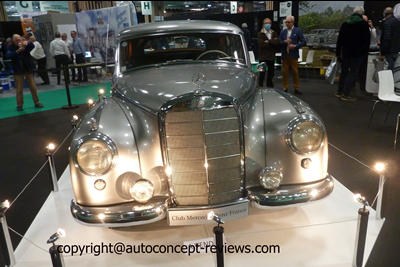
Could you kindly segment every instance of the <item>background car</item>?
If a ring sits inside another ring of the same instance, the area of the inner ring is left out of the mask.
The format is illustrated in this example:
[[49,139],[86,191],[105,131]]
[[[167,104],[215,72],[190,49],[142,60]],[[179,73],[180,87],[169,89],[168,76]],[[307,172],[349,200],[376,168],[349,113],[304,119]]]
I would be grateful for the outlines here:
[[325,35],[324,33],[328,30],[326,29],[312,29],[308,34],[304,34],[304,36],[306,40],[306,45],[310,48],[320,48],[324,42],[325,40]]
[[[328,196],[333,190],[333,179],[327,172],[328,142],[326,130],[322,119],[308,104],[292,95],[281,90],[259,88],[256,75],[253,71],[241,29],[230,23],[211,21],[167,21],[134,26],[119,33],[114,75],[112,79],[112,97],[99,100],[80,121],[73,136],[70,148],[70,170],[75,199],[71,201],[71,214],[78,222],[93,226],[119,227],[151,223],[166,218],[169,225],[184,225],[209,223],[208,216],[212,211],[225,221],[249,215],[250,206],[257,208],[293,205],[319,200]],[[168,47],[161,45],[179,39],[188,41],[188,45]],[[203,41],[201,46],[189,46],[190,39]]]

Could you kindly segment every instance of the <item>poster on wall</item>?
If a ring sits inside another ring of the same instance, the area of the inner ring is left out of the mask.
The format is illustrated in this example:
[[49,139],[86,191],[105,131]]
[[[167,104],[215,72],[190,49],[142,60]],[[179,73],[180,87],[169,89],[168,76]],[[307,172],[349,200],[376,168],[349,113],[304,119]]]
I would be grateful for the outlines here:
[[112,63],[115,61],[116,41],[116,37],[120,31],[132,25],[132,10],[133,4],[123,5],[116,7],[85,11],[85,12],[76,13],[77,36],[83,41],[86,51],[90,51],[93,58],[101,58],[102,62]]
[[[343,22],[345,22],[353,12],[353,9],[357,6],[364,6],[364,1],[345,1],[347,2],[339,1],[307,1],[307,3],[300,1],[299,4],[299,21],[298,26],[302,29],[306,39],[307,45],[310,48],[321,50],[327,50],[334,53],[336,47],[336,43],[340,28]],[[371,40],[371,44],[376,43],[376,40]]]
[[40,7],[41,11],[57,11],[61,13],[69,13],[68,1],[40,1]]
[[54,39],[52,26],[51,22],[46,22],[45,25],[45,27],[47,35],[47,39],[50,41],[52,41]]
[[39,23],[39,27],[40,37],[41,41],[45,41],[47,40],[46,36],[46,32],[44,23]]
[[291,16],[292,14],[292,1],[288,1],[286,2],[282,2],[280,3],[280,7],[279,11],[280,13],[280,17],[284,17]]
[[20,12],[21,26],[22,24],[23,34],[25,35],[29,33],[30,34],[34,34],[35,24],[34,26],[33,16],[37,16],[43,14],[42,12]]

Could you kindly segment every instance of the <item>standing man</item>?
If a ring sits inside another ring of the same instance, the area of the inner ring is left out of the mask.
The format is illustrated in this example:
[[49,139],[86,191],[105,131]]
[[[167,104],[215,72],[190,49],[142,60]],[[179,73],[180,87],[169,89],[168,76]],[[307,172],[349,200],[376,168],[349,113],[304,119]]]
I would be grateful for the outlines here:
[[36,40],[35,36],[30,36],[29,39],[34,45],[34,49],[30,52],[31,56],[37,61],[37,66],[38,66],[37,70],[39,75],[43,81],[44,82],[40,85],[49,85],[50,83],[48,72],[46,68],[46,64],[47,60],[42,45]]
[[[75,56],[76,64],[80,64],[85,63],[85,57],[84,59],[85,53],[85,48],[82,41],[77,35],[76,31],[71,31],[71,33],[70,34],[73,40],[72,45]],[[78,68],[78,80],[76,80],[82,82],[86,82],[88,81],[86,68],[82,68]],[[83,72],[83,81],[82,78],[82,70]]]
[[[259,49],[259,63],[265,62],[267,66],[267,78],[266,87],[274,87],[273,83],[274,71],[275,55],[279,45],[279,41],[277,33],[271,29],[272,21],[268,18],[264,18],[263,25],[261,30],[258,34],[257,40]],[[259,72],[259,86],[262,87],[264,82],[265,76],[265,71]]]
[[36,68],[32,57],[30,53],[34,48],[34,44],[25,40],[24,42],[19,34],[13,34],[13,43],[8,46],[7,54],[7,58],[11,60],[16,88],[17,111],[22,111],[23,109],[24,100],[23,96],[24,78],[25,78],[31,93],[32,97],[34,103],[36,108],[43,108],[43,105],[39,101],[36,85],[34,79],[34,72]]
[[293,75],[294,89],[294,93],[300,95],[303,93],[300,91],[298,67],[299,49],[307,44],[301,29],[294,26],[294,20],[295,20],[293,16],[287,16],[285,21],[287,29],[282,30],[279,37],[282,48],[282,67],[283,89],[286,93],[288,90],[288,85],[289,67],[292,71]]
[[385,59],[388,63],[388,69],[394,71],[395,63],[400,51],[400,20],[399,20],[393,16],[393,10],[391,7],[387,7],[383,12],[384,20],[382,27],[382,30],[380,42],[380,61]]
[[343,23],[340,29],[336,47],[336,56],[338,61],[342,63],[342,69],[339,80],[338,90],[335,96],[345,101],[355,101],[356,99],[350,96],[350,91],[363,60],[368,53],[369,49],[371,36],[368,22],[364,20],[363,16],[364,12],[364,8],[361,6],[356,6],[353,11],[353,13],[348,20]]
[[[70,59],[69,64],[73,64],[74,63],[73,52],[72,41],[67,39],[67,33],[63,33],[61,36],[61,38],[67,45],[69,52]],[[72,80],[75,80],[75,70],[73,69],[71,70],[72,76]]]
[[[368,61],[368,54],[366,54],[360,66],[358,73],[358,78],[360,86],[360,91],[366,91],[366,77]],[[368,17],[365,15],[363,15],[364,20],[368,22],[369,27],[370,31],[370,35],[371,41],[375,39],[377,36],[376,31],[371,20],[368,20]]]
[[[69,52],[66,43],[62,40],[61,39],[61,34],[58,32],[55,33],[55,38],[50,44],[50,52],[54,59],[55,59],[56,65],[57,80],[57,84],[60,85],[60,78],[61,68],[63,66],[68,65],[68,64],[70,60],[69,56]],[[66,74],[65,72],[64,75]]]
[[243,23],[242,26],[242,30],[244,34],[244,37],[247,47],[248,50],[252,50],[251,39],[251,34],[246,23]]

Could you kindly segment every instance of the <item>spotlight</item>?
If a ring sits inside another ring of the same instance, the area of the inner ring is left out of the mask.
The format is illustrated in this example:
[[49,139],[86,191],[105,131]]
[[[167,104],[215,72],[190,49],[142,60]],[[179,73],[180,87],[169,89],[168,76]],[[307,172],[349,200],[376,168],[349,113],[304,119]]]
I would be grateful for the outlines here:
[[213,220],[219,224],[217,225],[221,224],[224,224],[224,221],[217,215],[212,211],[208,213],[207,218],[209,220]]
[[49,248],[49,252],[53,265],[51,266],[55,267],[56,266],[58,267],[65,266],[63,255],[60,251],[60,248],[62,248],[62,245],[56,245],[55,242],[62,237],[65,237],[65,232],[64,230],[59,228],[57,231],[57,232],[50,236],[51,237],[47,240],[47,244],[51,244],[50,243],[53,245]]
[[207,219],[210,220],[214,220],[218,225],[213,228],[214,238],[217,248],[216,257],[217,267],[223,267],[224,265],[223,241],[224,228],[219,224],[224,224],[224,221],[217,215],[212,211],[207,214]]
[[354,196],[354,200],[357,202],[359,202],[359,203],[364,205],[364,210],[366,206],[369,206],[369,204],[367,200],[359,194],[355,194]]
[[49,156],[55,148],[55,145],[51,143],[47,146],[46,147],[46,151]]
[[88,110],[92,108],[94,105],[94,101],[91,99],[89,99],[87,104],[87,108]]
[[78,119],[78,116],[76,115],[74,115],[71,121],[71,125],[75,131],[77,123]]
[[8,209],[10,206],[10,204],[8,200],[3,201],[5,202],[0,203],[0,209]]
[[380,163],[376,163],[375,168],[375,170],[382,174],[386,171],[386,166],[387,164],[379,162]]
[[98,94],[99,100],[101,100],[104,93],[105,92],[104,89],[99,89],[99,96]]
[[60,228],[57,231],[57,232],[50,236],[50,237],[47,241],[48,244],[53,243],[62,237],[65,237],[66,234],[64,230]]

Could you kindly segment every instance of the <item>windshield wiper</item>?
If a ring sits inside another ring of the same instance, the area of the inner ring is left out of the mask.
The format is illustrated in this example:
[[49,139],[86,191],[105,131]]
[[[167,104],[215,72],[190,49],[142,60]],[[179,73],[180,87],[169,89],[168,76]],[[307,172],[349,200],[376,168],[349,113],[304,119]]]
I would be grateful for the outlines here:
[[171,64],[181,64],[191,62],[193,62],[193,59],[177,59],[173,60],[169,60],[165,62],[161,63],[155,64],[156,67],[165,66]]
[[235,61],[239,61],[240,63],[244,63],[244,60],[241,58],[230,57],[232,56],[228,57],[223,57],[216,59],[211,63],[214,63],[215,61],[222,60],[229,60],[231,62]]

